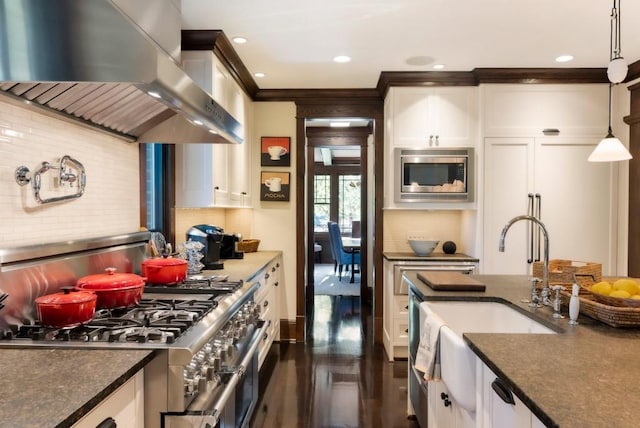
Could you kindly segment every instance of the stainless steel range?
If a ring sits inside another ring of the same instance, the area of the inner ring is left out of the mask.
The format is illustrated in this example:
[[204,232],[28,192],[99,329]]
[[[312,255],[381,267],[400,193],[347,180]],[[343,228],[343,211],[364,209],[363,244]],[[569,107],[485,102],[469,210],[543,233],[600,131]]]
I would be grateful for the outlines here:
[[137,233],[112,239],[66,243],[63,254],[60,245],[42,246],[28,250],[0,252],[0,284],[9,297],[0,316],[0,347],[50,347],[148,349],[155,351],[155,358],[145,368],[145,427],[190,427],[194,426],[227,427],[247,426],[257,399],[258,387],[257,347],[268,326],[260,319],[260,309],[253,297],[260,284],[247,284],[216,275],[201,275],[187,278],[184,283],[171,286],[146,284],[142,301],[130,308],[97,311],[92,320],[79,326],[58,329],[40,326],[35,318],[33,308],[25,306],[34,296],[51,292],[62,286],[69,285],[69,280],[104,269],[103,263],[130,272],[132,266],[140,266],[149,234]]

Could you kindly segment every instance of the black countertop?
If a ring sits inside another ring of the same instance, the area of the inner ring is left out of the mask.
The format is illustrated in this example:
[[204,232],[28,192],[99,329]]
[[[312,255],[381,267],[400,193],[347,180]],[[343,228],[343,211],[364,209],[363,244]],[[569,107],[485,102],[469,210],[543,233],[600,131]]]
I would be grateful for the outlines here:
[[[466,342],[485,364],[494,371],[533,412],[546,426],[573,427],[635,427],[640,425],[640,419],[634,401],[640,394],[640,329],[621,329],[613,328],[582,314],[578,317],[579,326],[568,326],[568,318],[553,320],[551,308],[530,309],[524,301],[530,295],[530,286],[527,276],[501,275],[472,275],[477,279],[485,283],[487,287],[485,292],[450,292],[434,291],[417,279],[416,272],[410,272],[406,277],[425,300],[484,300],[501,301],[518,307],[532,317],[558,331],[557,335],[471,333],[463,335]],[[563,307],[563,315],[568,315]]]
[[[66,427],[70,426],[91,410],[134,375],[153,359],[154,351],[144,350],[126,350],[39,348],[9,349],[4,347],[0,352],[0,426],[20,428]],[[249,282],[256,274],[282,252],[278,251],[261,251],[245,254],[244,259],[224,260],[224,269],[206,272],[221,275],[229,275],[230,280],[242,279]]]

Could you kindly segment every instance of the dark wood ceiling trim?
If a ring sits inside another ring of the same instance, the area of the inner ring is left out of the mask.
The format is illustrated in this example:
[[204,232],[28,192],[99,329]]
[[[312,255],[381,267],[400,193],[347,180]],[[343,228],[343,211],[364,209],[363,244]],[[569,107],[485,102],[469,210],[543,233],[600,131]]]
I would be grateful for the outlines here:
[[260,89],[254,98],[254,101],[289,101],[330,105],[337,103],[358,104],[379,103],[381,99],[380,95],[376,89]]
[[516,83],[533,84],[562,83],[566,84],[573,83],[607,83],[606,68],[504,68],[475,68],[473,72],[479,84],[488,83]]
[[438,72],[434,71],[416,72],[408,72],[404,71],[396,72],[387,72],[383,71],[380,75],[376,89],[381,96],[385,96],[389,87],[408,86],[414,87],[419,86],[476,86],[477,82],[475,77],[472,72]]
[[637,61],[629,65],[628,75],[627,76],[626,81],[632,81],[638,78],[640,78],[640,60]]
[[181,35],[181,50],[210,50],[214,52],[235,80],[252,99],[254,98],[259,89],[251,74],[243,63],[225,34],[220,30],[182,30]]

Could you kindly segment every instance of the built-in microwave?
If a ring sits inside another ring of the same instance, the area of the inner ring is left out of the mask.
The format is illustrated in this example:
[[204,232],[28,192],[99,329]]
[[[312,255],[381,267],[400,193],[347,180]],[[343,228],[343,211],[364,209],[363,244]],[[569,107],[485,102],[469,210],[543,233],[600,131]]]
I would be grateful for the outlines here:
[[474,202],[474,178],[475,174],[474,165],[474,149],[469,147],[459,148],[438,148],[422,149],[400,148],[394,149],[395,166],[396,170],[395,177],[396,179],[394,197],[395,202]]

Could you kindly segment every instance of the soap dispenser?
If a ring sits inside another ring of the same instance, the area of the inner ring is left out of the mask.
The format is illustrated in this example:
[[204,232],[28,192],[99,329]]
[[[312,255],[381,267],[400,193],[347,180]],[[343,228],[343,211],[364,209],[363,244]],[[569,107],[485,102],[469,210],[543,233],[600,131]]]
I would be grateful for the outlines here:
[[569,325],[576,325],[578,324],[577,320],[579,312],[579,308],[580,304],[579,295],[580,286],[577,284],[573,284],[571,296],[569,302],[569,318],[570,316]]

